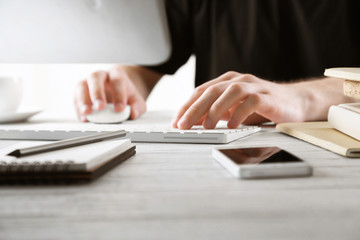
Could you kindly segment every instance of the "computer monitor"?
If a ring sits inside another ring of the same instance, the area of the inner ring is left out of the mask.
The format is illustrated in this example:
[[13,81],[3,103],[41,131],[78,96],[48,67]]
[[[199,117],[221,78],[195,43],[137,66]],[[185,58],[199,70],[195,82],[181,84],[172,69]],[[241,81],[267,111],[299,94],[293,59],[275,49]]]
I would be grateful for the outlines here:
[[170,54],[170,42],[163,0],[0,0],[0,63],[129,63],[147,65],[159,64],[167,59]]

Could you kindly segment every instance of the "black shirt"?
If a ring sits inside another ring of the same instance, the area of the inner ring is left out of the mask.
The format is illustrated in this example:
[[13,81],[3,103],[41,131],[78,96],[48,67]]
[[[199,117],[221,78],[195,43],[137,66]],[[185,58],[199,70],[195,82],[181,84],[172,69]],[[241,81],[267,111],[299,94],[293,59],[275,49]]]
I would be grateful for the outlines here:
[[262,78],[273,81],[288,81],[297,79],[322,76],[325,68],[341,66],[345,67],[360,66],[360,0],[351,0],[167,0],[166,5],[168,20],[172,42],[172,53],[170,59],[164,64],[151,68],[161,73],[172,74],[182,65],[186,62],[191,54],[196,55],[196,86],[217,77],[230,70],[245,73],[250,73]]

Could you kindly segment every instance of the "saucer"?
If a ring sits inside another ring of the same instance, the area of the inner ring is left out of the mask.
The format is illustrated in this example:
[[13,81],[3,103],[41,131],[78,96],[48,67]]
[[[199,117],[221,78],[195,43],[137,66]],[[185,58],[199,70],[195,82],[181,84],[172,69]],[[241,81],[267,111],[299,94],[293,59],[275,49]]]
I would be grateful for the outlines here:
[[38,111],[28,111],[16,112],[12,112],[0,113],[0,123],[8,123],[23,122],[28,120],[29,118],[38,113],[42,111],[40,110],[36,110]]

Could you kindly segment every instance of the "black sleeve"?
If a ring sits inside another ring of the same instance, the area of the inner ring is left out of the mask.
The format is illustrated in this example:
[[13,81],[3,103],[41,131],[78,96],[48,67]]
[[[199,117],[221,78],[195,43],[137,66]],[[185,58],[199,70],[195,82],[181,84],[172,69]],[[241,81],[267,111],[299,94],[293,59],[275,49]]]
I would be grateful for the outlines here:
[[163,74],[174,74],[182,65],[186,63],[192,53],[192,24],[191,11],[188,0],[165,0],[166,11],[171,41],[171,54],[168,60],[160,65],[152,66],[145,66],[148,68]]

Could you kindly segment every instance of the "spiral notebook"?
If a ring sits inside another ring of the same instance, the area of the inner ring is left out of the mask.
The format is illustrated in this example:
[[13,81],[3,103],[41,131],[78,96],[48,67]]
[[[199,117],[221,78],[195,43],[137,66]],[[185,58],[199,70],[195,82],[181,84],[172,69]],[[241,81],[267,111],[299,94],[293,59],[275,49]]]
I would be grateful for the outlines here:
[[0,149],[0,183],[16,182],[49,181],[75,182],[80,181],[89,181],[97,178],[121,162],[135,154],[135,147],[128,138],[120,140],[110,140],[73,147],[33,155],[17,158],[6,155],[16,149],[44,144],[48,142],[21,142],[2,149]]

